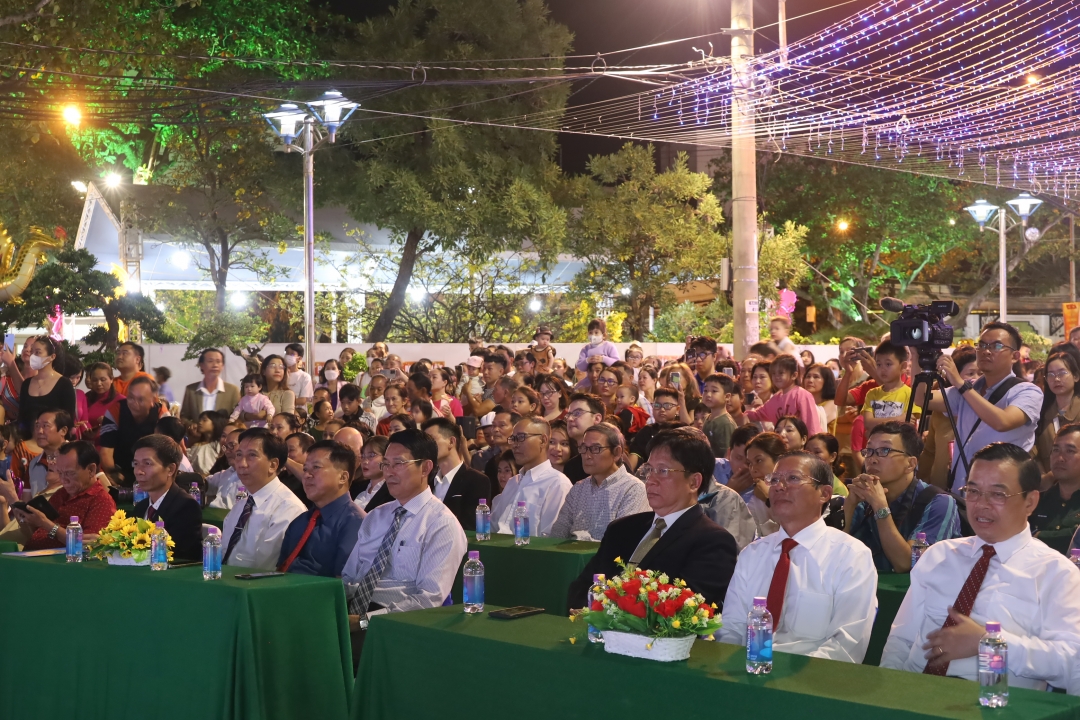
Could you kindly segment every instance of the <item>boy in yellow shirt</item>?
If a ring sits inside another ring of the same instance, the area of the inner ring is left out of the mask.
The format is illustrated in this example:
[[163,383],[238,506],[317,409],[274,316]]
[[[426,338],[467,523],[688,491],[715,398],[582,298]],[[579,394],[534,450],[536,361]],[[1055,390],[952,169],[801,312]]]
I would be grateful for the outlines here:
[[[904,420],[911,395],[911,387],[902,379],[909,371],[908,349],[885,340],[875,349],[875,361],[880,385],[867,393],[863,411],[865,430],[867,438],[875,426],[887,422]],[[921,413],[921,409],[917,405],[912,411],[912,421],[916,420]]]

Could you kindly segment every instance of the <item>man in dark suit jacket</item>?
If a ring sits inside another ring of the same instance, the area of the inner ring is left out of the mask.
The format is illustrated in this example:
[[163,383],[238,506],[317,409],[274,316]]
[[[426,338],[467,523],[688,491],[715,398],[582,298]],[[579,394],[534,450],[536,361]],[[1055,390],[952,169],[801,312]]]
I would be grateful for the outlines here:
[[182,454],[179,446],[169,436],[154,434],[139,439],[134,446],[134,470],[136,482],[149,496],[135,505],[134,516],[153,521],[162,521],[175,546],[173,550],[175,562],[196,561],[201,558],[202,528],[202,511],[199,503],[175,483]]
[[732,535],[709,519],[697,503],[698,492],[704,480],[711,477],[715,460],[709,443],[701,431],[691,426],[659,432],[650,444],[646,486],[648,498],[653,511],[624,517],[609,524],[597,553],[570,587],[568,593],[568,607],[573,608],[584,607],[594,574],[617,575],[623,570],[614,562],[617,558],[642,569],[666,573],[673,580],[677,578],[685,581],[690,589],[703,595],[708,602],[721,606],[738,557],[738,547]]
[[429,488],[451,511],[466,531],[475,530],[475,511],[481,499],[490,500],[491,483],[486,474],[477,471],[465,464],[462,449],[467,446],[462,427],[444,417],[431,419],[423,424],[423,431],[434,439],[438,448],[438,461],[429,479]]

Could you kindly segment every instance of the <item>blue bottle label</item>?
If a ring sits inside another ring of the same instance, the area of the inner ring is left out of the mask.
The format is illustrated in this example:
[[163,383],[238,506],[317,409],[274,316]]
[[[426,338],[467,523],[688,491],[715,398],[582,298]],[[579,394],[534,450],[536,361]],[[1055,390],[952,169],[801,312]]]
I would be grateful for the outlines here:
[[772,662],[772,639],[771,634],[763,630],[752,628],[748,628],[747,657],[748,661],[753,662]]
[[465,604],[484,604],[484,581],[483,576],[465,576],[463,584],[463,599]]

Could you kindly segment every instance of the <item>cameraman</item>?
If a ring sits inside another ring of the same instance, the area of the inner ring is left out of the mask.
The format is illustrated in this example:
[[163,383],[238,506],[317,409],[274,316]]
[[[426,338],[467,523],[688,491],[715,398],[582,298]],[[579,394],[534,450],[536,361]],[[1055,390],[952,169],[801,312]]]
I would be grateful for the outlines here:
[[[977,451],[994,442],[1009,443],[1030,451],[1034,444],[1036,426],[1041,412],[1043,393],[1036,385],[1024,381],[1014,375],[1014,365],[1020,358],[1021,338],[1019,332],[1008,323],[992,322],[984,326],[977,345],[977,366],[984,376],[973,383],[962,378],[952,358],[944,354],[938,358],[936,369],[952,386],[944,391],[957,422],[957,451],[953,459],[948,489],[954,492],[966,483],[966,470],[960,452],[970,461]],[[934,412],[946,412],[944,401],[936,394],[927,407]],[[925,391],[920,387],[917,405]]]

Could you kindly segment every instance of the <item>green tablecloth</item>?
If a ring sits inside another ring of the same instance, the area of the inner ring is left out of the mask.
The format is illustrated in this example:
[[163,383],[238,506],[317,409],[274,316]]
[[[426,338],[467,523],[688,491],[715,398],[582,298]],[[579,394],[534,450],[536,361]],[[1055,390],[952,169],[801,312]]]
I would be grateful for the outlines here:
[[[712,642],[696,642],[689,661],[668,663],[612,655],[584,639],[584,627],[560,617],[541,615],[513,621],[491,620],[486,613],[467,617],[458,606],[373,617],[364,646],[354,699],[353,717],[368,720],[411,718],[472,718],[492,707],[519,720],[553,720],[642,717],[655,705],[663,713],[687,720],[726,718],[827,718],[831,720],[913,720],[917,718],[963,720],[1075,720],[1080,717],[1080,698],[1014,688],[1007,709],[981,710],[976,683],[777,653],[771,676],[746,675],[744,648]],[[572,645],[567,638],[576,634],[580,638]]]
[[14,542],[4,541],[0,541],[0,553],[11,552],[15,552],[19,550],[18,543]]
[[894,619],[910,585],[910,575],[906,573],[879,574],[877,594],[878,604],[878,611],[873,627],[869,646],[863,664],[872,665],[878,665]]
[[116,720],[141,717],[190,719],[346,718],[353,680],[344,591],[340,580],[294,575],[250,581],[234,580],[237,569],[225,567],[222,581],[204,582],[199,566],[154,573],[145,567],[111,567],[99,560],[70,566],[60,557],[30,559],[0,556],[0,587],[21,601],[12,606],[12,621],[3,625],[5,652],[0,653],[0,718],[62,718]]
[[[229,513],[226,509],[206,507],[202,511],[203,523],[212,525],[221,529],[225,516]],[[118,505],[118,509],[123,510],[130,516],[134,513],[134,506],[129,504]]]
[[[569,585],[581,572],[596,552],[599,543],[544,537],[532,537],[528,546],[516,547],[512,535],[493,535],[490,541],[478,542],[471,538],[467,549],[480,551],[480,559],[485,567],[485,600],[490,604],[503,606],[528,605],[543,607],[550,614],[567,615],[566,599]],[[462,602],[461,571],[451,593],[455,602]]]

